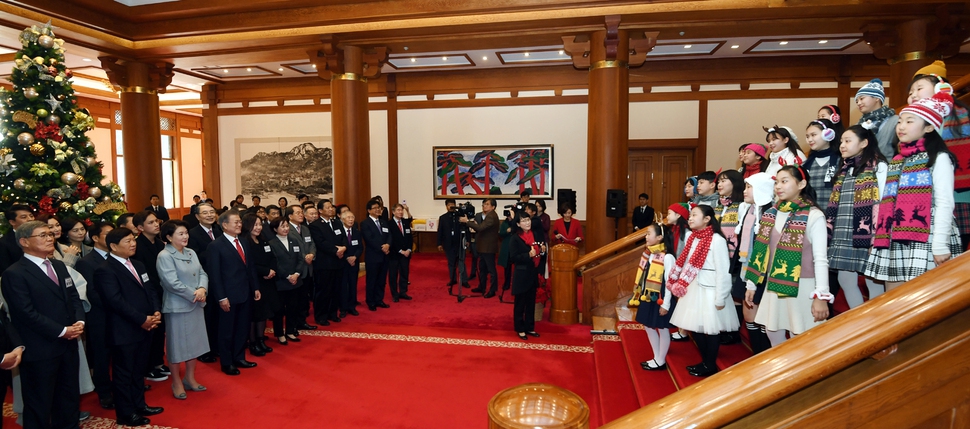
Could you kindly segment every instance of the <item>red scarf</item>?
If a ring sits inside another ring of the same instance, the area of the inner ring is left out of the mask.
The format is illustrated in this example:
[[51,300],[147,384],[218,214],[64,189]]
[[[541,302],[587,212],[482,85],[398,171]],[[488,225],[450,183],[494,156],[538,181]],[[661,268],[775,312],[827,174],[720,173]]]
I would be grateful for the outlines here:
[[519,238],[523,240],[532,249],[536,250],[536,256],[532,258],[535,266],[538,267],[540,262],[540,257],[541,249],[539,243],[535,242],[533,231],[529,230],[530,231],[523,231],[518,234]]
[[753,165],[744,165],[743,171],[742,171],[744,180],[745,179],[755,174],[762,172],[762,163],[758,163]]
[[[680,253],[669,277],[669,281],[667,287],[675,296],[679,298],[684,296],[690,283],[695,279],[705,262],[710,248],[713,235],[713,230],[710,225],[700,230],[694,231],[688,239],[684,249]],[[690,256],[688,262],[688,255],[699,239],[695,250]]]

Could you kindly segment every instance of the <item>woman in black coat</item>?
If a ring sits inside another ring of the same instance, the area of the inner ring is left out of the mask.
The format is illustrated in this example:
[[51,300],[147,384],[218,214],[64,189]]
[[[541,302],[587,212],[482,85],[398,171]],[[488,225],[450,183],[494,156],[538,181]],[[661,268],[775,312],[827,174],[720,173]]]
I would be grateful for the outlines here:
[[304,319],[299,315],[298,298],[299,290],[308,274],[308,266],[300,253],[300,243],[289,236],[290,223],[282,216],[269,223],[274,235],[268,242],[276,258],[278,268],[275,278],[275,287],[278,291],[280,300],[282,304],[282,310],[277,313],[273,320],[274,334],[281,345],[288,345],[290,341],[299,343],[297,328]]
[[256,214],[246,214],[243,218],[242,236],[249,241],[253,261],[256,267],[257,275],[260,287],[261,299],[254,302],[253,310],[252,331],[250,335],[249,348],[251,353],[255,356],[262,356],[274,350],[265,344],[264,336],[267,319],[271,319],[281,315],[281,305],[275,285],[275,278],[277,269],[277,260],[270,248],[269,243],[262,238],[262,223]]
[[545,244],[535,238],[531,229],[532,220],[527,213],[516,211],[513,216],[512,222],[513,228],[509,252],[509,261],[514,267],[512,282],[512,293],[514,297],[513,315],[514,323],[514,328],[521,340],[528,340],[527,334],[539,338],[539,334],[534,330],[535,321],[534,314],[537,289],[539,285],[540,263],[540,257],[545,251]]

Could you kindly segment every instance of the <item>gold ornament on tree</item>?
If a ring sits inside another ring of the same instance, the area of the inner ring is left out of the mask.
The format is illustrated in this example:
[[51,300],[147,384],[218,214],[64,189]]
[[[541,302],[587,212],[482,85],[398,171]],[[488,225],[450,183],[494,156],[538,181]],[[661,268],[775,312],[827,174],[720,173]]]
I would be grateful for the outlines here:
[[96,198],[100,197],[102,193],[100,188],[96,187],[90,187],[88,191],[90,197]]
[[15,111],[11,119],[16,122],[20,122],[26,124],[31,128],[35,128],[37,123],[37,117],[29,112],[23,111]]
[[68,185],[73,186],[77,184],[80,177],[74,173],[70,172],[65,172],[60,177],[62,182]]
[[32,154],[39,157],[44,155],[46,151],[46,147],[44,145],[37,143],[35,143],[30,146],[30,150],[31,154]]
[[17,178],[13,183],[13,187],[18,190],[23,191],[26,187],[26,183],[24,179],[20,178]]
[[65,202],[61,202],[59,206],[61,210],[62,210],[66,211],[71,209],[72,205],[70,202],[64,201]]
[[54,46],[54,40],[55,39],[50,36],[46,35],[42,35],[37,38],[37,43],[43,47],[48,49]]
[[38,117],[43,118],[47,117],[49,114],[48,110],[41,108],[36,111]]
[[17,139],[19,144],[24,146],[28,146],[34,143],[35,140],[33,134],[25,132],[18,134]]
[[98,160],[94,157],[87,157],[86,159],[88,166],[93,167],[97,164]]
[[60,117],[57,115],[50,115],[47,119],[48,124],[58,125],[60,122]]
[[28,87],[23,89],[23,93],[26,98],[30,100],[36,99],[39,95],[39,94],[36,88],[32,87]]

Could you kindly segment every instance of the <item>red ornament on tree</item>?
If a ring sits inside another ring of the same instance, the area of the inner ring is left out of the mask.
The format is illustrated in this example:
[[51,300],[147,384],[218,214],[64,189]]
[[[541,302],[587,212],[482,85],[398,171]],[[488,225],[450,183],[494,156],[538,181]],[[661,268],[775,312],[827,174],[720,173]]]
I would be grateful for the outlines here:
[[50,215],[56,214],[57,209],[53,207],[53,199],[49,196],[43,196],[38,203],[38,210],[43,213]]
[[50,124],[38,123],[35,132],[35,138],[39,140],[50,139],[60,142],[63,140],[63,136],[60,133],[60,129],[58,125],[54,124]]
[[77,190],[75,193],[81,200],[89,198],[89,185],[82,180],[77,183]]

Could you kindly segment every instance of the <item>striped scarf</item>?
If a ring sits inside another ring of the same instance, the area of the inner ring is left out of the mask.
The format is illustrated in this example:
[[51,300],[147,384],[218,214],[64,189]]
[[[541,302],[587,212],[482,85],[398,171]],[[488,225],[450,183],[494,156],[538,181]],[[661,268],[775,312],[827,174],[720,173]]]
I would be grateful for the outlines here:
[[716,212],[721,225],[722,230],[727,240],[729,254],[733,254],[737,246],[737,240],[735,228],[739,222],[739,211],[740,202],[735,203],[728,197],[722,197],[720,200],[721,205]]
[[642,302],[657,301],[657,305],[663,305],[663,299],[659,296],[661,285],[663,284],[664,264],[664,259],[666,255],[666,249],[664,243],[659,244],[647,247],[647,251],[643,252],[638,266],[635,283],[634,294],[628,304],[631,307],[637,306]]
[[[873,208],[879,199],[877,178],[875,174],[877,163],[874,161],[868,165],[864,166],[862,171],[857,175],[854,182],[852,235],[854,248],[867,248],[872,245],[873,235]],[[834,184],[825,215],[829,229],[829,237],[831,237],[840,202],[842,188],[846,175],[852,174],[862,155],[851,158],[845,159],[844,164]]]
[[953,112],[944,119],[944,123],[940,133],[948,148],[955,156],[957,160],[955,167],[955,191],[960,192],[970,190],[970,116],[965,108],[958,106],[954,106]]
[[[766,289],[775,292],[782,297],[794,297],[798,295],[798,288],[801,271],[802,251],[806,228],[811,205],[800,198],[794,202],[782,202],[769,209],[764,213],[760,222],[760,228],[755,241],[745,276],[746,279],[758,284],[765,280],[766,273],[768,278]],[[769,273],[767,269],[770,256],[770,237],[773,232],[778,211],[791,212],[782,229],[782,234],[778,243]]]
[[929,156],[925,150],[923,138],[909,143],[900,142],[900,153],[895,156],[890,164],[885,187],[885,193],[878,208],[879,220],[873,243],[874,248],[889,248],[891,241],[927,242],[929,238],[932,201],[932,175],[928,166]]
[[[688,239],[684,248],[679,255],[669,277],[669,281],[667,287],[673,295],[679,298],[684,296],[690,283],[694,280],[706,261],[707,255],[710,249],[713,236],[713,230],[711,226],[707,226],[700,230],[694,231]],[[691,254],[689,260],[687,254]],[[693,253],[690,249],[694,249]]]

